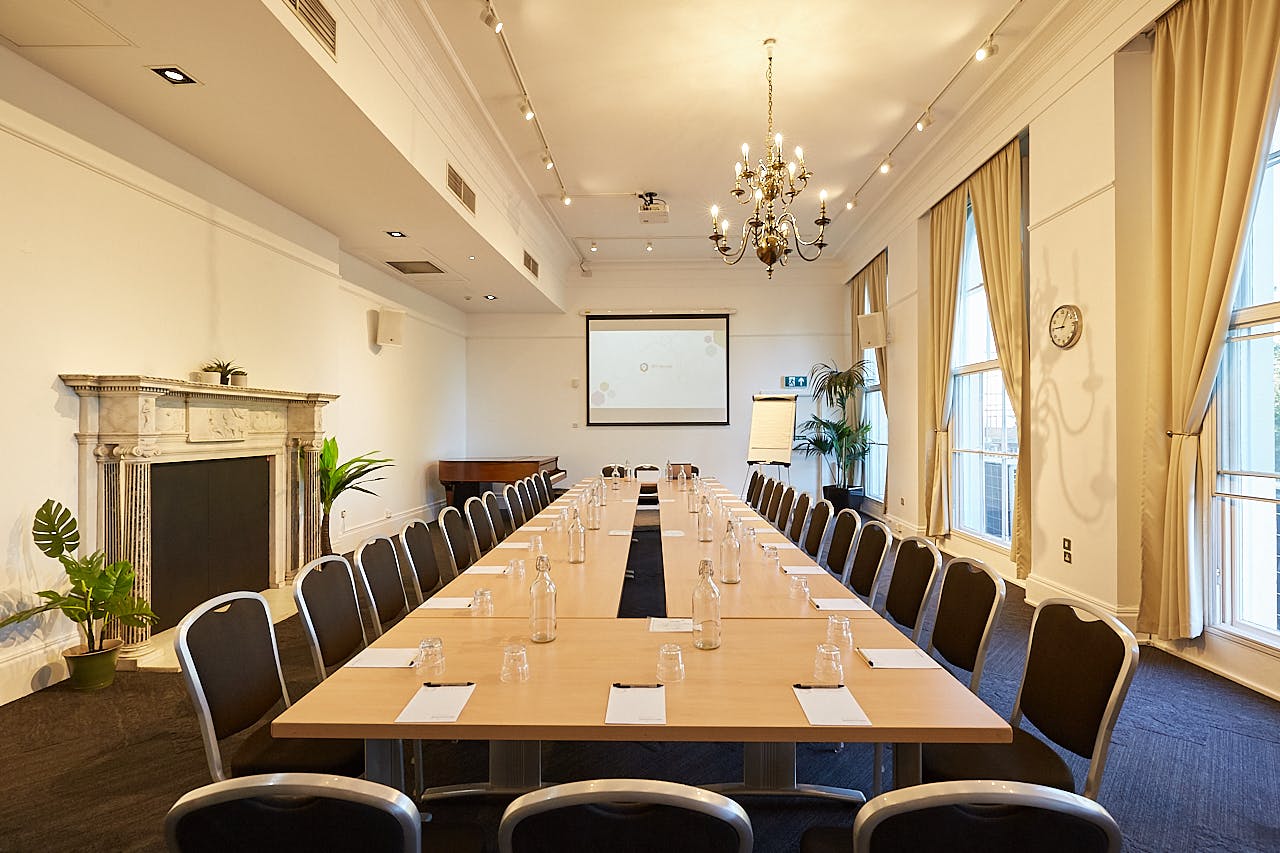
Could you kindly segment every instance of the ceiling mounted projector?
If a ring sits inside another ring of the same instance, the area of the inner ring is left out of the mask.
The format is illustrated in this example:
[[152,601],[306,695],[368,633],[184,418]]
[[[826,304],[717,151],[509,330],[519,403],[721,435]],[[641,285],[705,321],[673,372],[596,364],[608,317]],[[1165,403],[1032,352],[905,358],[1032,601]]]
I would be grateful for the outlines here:
[[657,197],[656,192],[644,192],[637,195],[641,202],[639,210],[640,222],[644,224],[666,224],[669,220],[669,207],[667,202]]

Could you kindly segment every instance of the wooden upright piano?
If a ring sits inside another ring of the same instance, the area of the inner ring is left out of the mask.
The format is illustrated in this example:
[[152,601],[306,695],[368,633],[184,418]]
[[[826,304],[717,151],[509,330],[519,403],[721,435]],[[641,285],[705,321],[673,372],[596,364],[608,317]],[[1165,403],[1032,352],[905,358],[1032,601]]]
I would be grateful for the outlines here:
[[478,496],[494,484],[507,484],[544,471],[548,472],[553,483],[563,479],[568,475],[558,466],[558,456],[521,456],[517,457],[493,457],[443,460],[439,461],[439,478],[446,491],[447,501],[460,509],[469,496]]

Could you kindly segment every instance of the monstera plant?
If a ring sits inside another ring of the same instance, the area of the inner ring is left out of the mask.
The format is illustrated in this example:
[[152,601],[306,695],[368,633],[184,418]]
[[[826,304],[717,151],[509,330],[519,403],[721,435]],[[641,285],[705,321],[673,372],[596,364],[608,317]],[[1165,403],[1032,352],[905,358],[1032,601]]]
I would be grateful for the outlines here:
[[374,472],[395,464],[391,459],[374,458],[377,451],[360,455],[341,463],[338,462],[338,445],[335,438],[326,438],[323,444],[319,461],[318,474],[322,507],[321,534],[322,554],[327,555],[334,554],[330,536],[330,520],[333,503],[345,491],[356,491],[372,495],[377,494],[360,483],[368,483],[383,479],[383,477],[370,477]]
[[865,385],[867,366],[866,361],[859,361],[843,371],[833,364],[817,363],[811,368],[810,383],[812,397],[823,401],[832,416],[824,418],[816,414],[798,426],[793,450],[809,458],[820,457],[826,462],[831,485],[823,487],[824,496],[838,509],[855,506],[854,483],[858,466],[870,452],[870,424],[865,421],[850,424],[849,404]]
[[77,521],[69,510],[50,498],[36,511],[32,532],[36,546],[45,555],[58,560],[64,568],[69,584],[67,591],[45,590],[36,593],[45,603],[12,614],[0,622],[0,629],[49,611],[59,610],[78,626],[84,643],[63,653],[68,665],[72,687],[76,689],[99,689],[113,682],[120,640],[105,638],[109,620],[115,619],[122,625],[140,627],[156,622],[156,617],[146,600],[133,594],[134,570],[128,561],[107,562],[102,550],[86,555],[75,556],[81,544]]

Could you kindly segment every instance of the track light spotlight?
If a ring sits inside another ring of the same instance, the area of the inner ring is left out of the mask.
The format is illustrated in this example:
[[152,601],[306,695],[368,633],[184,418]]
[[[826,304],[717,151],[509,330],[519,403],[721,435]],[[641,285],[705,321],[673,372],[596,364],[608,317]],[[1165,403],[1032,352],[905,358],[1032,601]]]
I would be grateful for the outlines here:
[[974,55],[975,61],[980,62],[984,61],[985,59],[998,53],[998,46],[990,36],[977,50]]
[[570,196],[566,193],[562,192],[561,199],[562,203],[566,206],[572,205],[572,200]]
[[887,174],[891,171],[893,164],[890,157],[886,157],[881,163],[879,167],[879,172],[882,174]]
[[930,109],[927,109],[917,122],[915,128],[917,132],[922,132],[932,124],[934,120]]
[[554,163],[549,152],[544,152],[541,157],[542,162],[546,170],[552,170],[554,167]]
[[652,241],[647,241],[645,247],[645,252],[651,252],[655,249]]
[[846,210],[850,211],[857,207],[857,201],[856,197],[846,202]]
[[527,122],[534,118],[534,113],[530,102],[527,96],[522,96],[518,104],[518,108]]
[[598,252],[598,246],[596,241],[592,241],[590,245],[590,250],[593,254]]
[[491,3],[487,3],[481,15],[482,22],[496,34],[500,33],[503,27],[503,23],[497,16],[493,8]]

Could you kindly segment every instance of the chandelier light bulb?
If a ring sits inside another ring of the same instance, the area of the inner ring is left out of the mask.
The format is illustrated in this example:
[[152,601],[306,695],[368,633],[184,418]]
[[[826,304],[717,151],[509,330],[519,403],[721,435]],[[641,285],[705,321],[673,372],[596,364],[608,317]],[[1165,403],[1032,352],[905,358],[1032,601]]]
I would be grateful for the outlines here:
[[795,162],[789,162],[787,167],[790,175],[794,177],[796,173],[796,166]]
[[826,189],[822,189],[819,194],[820,201],[825,203],[828,197],[828,193]]
[[744,160],[748,159],[749,153],[749,147],[748,143],[744,142],[741,147],[741,149]]
[[777,149],[781,150],[782,144],[782,135],[780,132],[774,134],[774,144]]
[[726,218],[721,221],[721,228],[723,233],[727,234],[729,227],[729,220]]
[[794,153],[797,160],[803,162],[804,157],[802,148],[800,146],[796,146]]
[[715,221],[718,217],[719,211],[718,205],[712,205],[710,209],[711,218]]
[[758,201],[762,199],[763,193],[762,189],[757,188],[754,193],[754,198]]
[[735,178],[739,178],[743,170],[743,165],[741,161],[735,161],[734,167],[735,173]]

